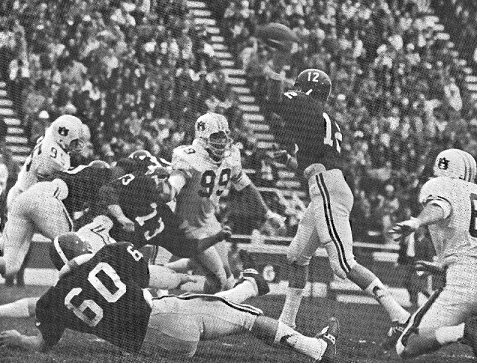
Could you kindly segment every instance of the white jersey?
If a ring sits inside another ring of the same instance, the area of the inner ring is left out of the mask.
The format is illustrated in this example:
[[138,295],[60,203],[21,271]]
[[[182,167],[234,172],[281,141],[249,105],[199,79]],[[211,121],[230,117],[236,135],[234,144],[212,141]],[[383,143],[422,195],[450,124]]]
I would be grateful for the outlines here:
[[447,218],[437,223],[428,226],[433,244],[440,262],[447,266],[455,257],[477,257],[477,185],[463,180],[444,177],[437,177],[430,180],[424,184],[421,190],[419,200],[424,205],[433,202],[451,206],[450,212]]
[[25,162],[19,174],[18,179],[15,185],[22,191],[26,190],[31,186],[46,177],[51,175],[57,171],[67,171],[70,167],[70,156],[55,142],[49,138],[41,137],[30,155]]
[[231,183],[236,190],[241,190],[252,182],[242,170],[240,152],[237,146],[232,146],[230,154],[225,157],[220,164],[215,163],[204,148],[194,141],[192,145],[179,146],[174,150],[172,158],[172,166],[173,170],[182,174],[185,180],[185,184],[177,196],[176,213],[186,220],[194,237],[199,238],[217,233],[222,228],[215,217],[215,213],[221,196]]

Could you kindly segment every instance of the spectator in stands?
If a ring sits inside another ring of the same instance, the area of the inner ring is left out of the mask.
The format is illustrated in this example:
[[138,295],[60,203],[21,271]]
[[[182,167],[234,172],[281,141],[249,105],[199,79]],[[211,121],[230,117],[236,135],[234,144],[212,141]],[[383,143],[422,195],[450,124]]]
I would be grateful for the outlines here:
[[377,209],[377,212],[380,216],[382,228],[382,232],[385,237],[385,243],[393,243],[392,238],[386,233],[392,226],[396,222],[397,218],[397,213],[400,206],[399,201],[396,195],[394,186],[390,184],[386,184],[384,187],[384,194],[381,199],[381,203]]
[[48,112],[46,110],[42,110],[38,115],[37,119],[34,120],[31,125],[29,141],[30,146],[33,147],[39,138],[44,135],[45,131],[49,126],[51,122],[50,116]]
[[[0,232],[2,232],[6,221],[7,212],[6,207],[6,198],[9,190],[8,187],[9,172],[7,167],[4,163],[0,163]],[[14,280],[16,277],[18,286],[24,286],[24,271],[26,266],[26,262],[22,267],[15,277],[11,277],[5,280],[5,286],[14,286]]]

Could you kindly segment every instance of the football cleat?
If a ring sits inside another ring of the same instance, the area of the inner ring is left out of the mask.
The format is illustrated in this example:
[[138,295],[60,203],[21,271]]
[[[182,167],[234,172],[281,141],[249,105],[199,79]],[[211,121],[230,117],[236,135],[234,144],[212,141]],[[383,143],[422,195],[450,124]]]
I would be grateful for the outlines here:
[[250,269],[247,269],[242,272],[242,276],[239,280],[237,284],[238,284],[244,281],[244,280],[248,280],[253,279],[255,282],[257,286],[258,292],[258,296],[261,296],[267,294],[270,290],[268,283],[265,280],[261,274],[259,274],[257,270],[248,268]]
[[331,317],[328,322],[328,325],[318,334],[316,336],[317,339],[322,339],[327,343],[327,347],[321,358],[320,362],[327,363],[333,363],[337,353],[336,346],[336,342],[338,338],[340,332],[340,328],[338,319],[334,317]]
[[462,342],[463,343],[470,346],[472,349],[475,357],[477,357],[477,317],[475,316],[474,316],[466,320],[464,327],[464,336]]
[[392,324],[389,330],[388,331],[387,336],[381,344],[382,349],[386,351],[387,351],[394,348],[398,340],[403,333],[408,323],[408,322],[404,323],[400,323],[396,321],[391,323]]

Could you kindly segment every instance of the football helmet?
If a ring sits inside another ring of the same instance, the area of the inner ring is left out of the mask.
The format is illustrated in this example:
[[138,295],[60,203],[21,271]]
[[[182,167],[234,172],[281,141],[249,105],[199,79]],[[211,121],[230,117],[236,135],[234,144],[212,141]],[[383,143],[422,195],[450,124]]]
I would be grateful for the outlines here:
[[93,160],[87,165],[93,168],[104,169],[110,169],[110,165],[106,162],[101,160]]
[[56,268],[59,270],[71,260],[76,257],[85,254],[93,253],[92,249],[90,245],[87,241],[80,237],[79,233],[73,232],[69,232],[60,235],[55,238],[53,242],[50,246],[50,250],[49,252],[51,260]]
[[465,151],[457,149],[448,149],[439,153],[435,161],[433,170],[435,177],[446,177],[463,180],[474,183],[477,172],[477,165],[473,156]]
[[149,151],[145,150],[136,150],[127,157],[135,161],[135,167],[134,171],[138,172],[143,173],[154,170],[156,168],[161,167],[161,165],[155,156],[152,155]]
[[210,112],[203,115],[198,118],[195,124],[195,137],[209,154],[214,161],[221,161],[230,151],[231,142],[229,125],[226,117],[220,114]]
[[326,102],[331,92],[331,81],[328,75],[324,72],[318,69],[306,69],[299,74],[296,79],[294,85],[295,90],[302,92],[322,102]]
[[83,139],[83,125],[79,118],[71,115],[62,115],[55,120],[48,128],[45,133],[45,138],[50,138],[60,146],[65,152],[80,151],[84,147],[85,143]]

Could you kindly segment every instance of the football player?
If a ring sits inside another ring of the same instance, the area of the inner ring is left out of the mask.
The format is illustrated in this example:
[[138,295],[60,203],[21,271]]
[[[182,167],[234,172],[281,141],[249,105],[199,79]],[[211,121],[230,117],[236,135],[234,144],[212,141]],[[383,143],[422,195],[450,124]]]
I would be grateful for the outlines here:
[[[156,351],[158,347],[175,354],[190,357],[194,355],[200,340],[210,340],[229,335],[247,332],[268,343],[287,346],[318,361],[333,362],[336,352],[335,345],[340,326],[335,318],[331,318],[327,327],[316,337],[306,337],[282,323],[264,316],[260,310],[251,306],[234,303],[224,296],[206,295],[164,296],[154,300],[146,288],[149,284],[148,266],[141,253],[128,243],[119,243],[106,246],[93,255],[88,254],[90,249],[85,240],[66,238],[64,234],[58,238],[52,249],[53,260],[59,268],[75,259],[87,256],[77,267],[62,275],[57,284],[46,292],[36,304],[37,335],[25,336],[14,330],[0,332],[0,346],[15,346],[30,350],[47,351],[58,343],[66,328],[95,335],[129,352],[137,352],[142,349]],[[222,294],[234,295],[233,289]]]
[[[230,132],[227,120],[223,115],[215,113],[206,113],[198,118],[195,124],[195,138],[192,145],[179,146],[173,151],[172,162],[172,172],[168,180],[169,200],[176,200],[176,213],[187,222],[187,233],[198,239],[211,236],[219,232],[221,227],[215,215],[220,197],[232,184],[236,190],[249,194],[249,198],[261,207],[265,219],[270,221],[273,225],[280,228],[284,226],[284,218],[268,208],[257,189],[242,169],[240,152],[238,147],[233,144],[229,136]],[[201,266],[207,271],[208,280],[206,286],[207,291],[212,292],[227,289],[233,286],[234,280],[228,261],[225,242],[220,242],[212,248],[205,251],[199,257]]]
[[356,262],[353,252],[353,240],[349,217],[353,204],[353,195],[343,175],[344,166],[341,154],[341,145],[343,138],[340,127],[324,110],[325,105],[331,91],[331,80],[325,72],[317,69],[306,69],[299,74],[295,81],[294,90],[286,92],[282,95],[281,106],[278,111],[283,123],[283,149],[276,151],[274,155],[277,160],[302,175],[308,181],[309,193],[311,201],[300,222],[297,232],[288,249],[288,261],[290,265],[289,284],[280,320],[293,328],[308,277],[309,263],[317,248],[322,247],[326,249],[331,267],[336,276],[349,279],[374,298],[385,308],[393,322],[389,338],[397,340],[398,333],[394,331],[408,320],[409,313],[400,306],[378,278],[368,269]]
[[[74,212],[82,211],[87,204],[95,200],[100,187],[110,181],[115,173],[113,169],[104,168],[104,164],[98,164],[98,161],[93,161],[89,166],[81,166],[70,171],[54,173],[55,180],[38,182],[15,198],[8,212],[8,218],[3,231],[2,239],[3,257],[0,257],[0,272],[5,276],[11,276],[19,270],[30,247],[31,240],[35,232],[39,232],[52,241],[59,234],[73,230],[73,222],[71,217]],[[101,245],[107,242],[107,224],[102,223],[100,228],[90,228],[100,239]],[[94,223],[94,227],[104,219],[96,219]]]
[[64,171],[70,169],[70,152],[80,151],[84,145],[83,134],[83,124],[77,117],[70,115],[62,115],[55,120],[47,129],[44,136],[39,138],[36,145],[20,171],[17,181],[9,192],[7,199],[7,208],[10,208],[14,199],[20,194],[37,182],[44,180],[57,171]]
[[187,234],[187,223],[174,213],[169,206],[165,203],[163,193],[167,185],[166,181],[169,176],[169,171],[162,167],[156,167],[145,174],[140,173],[127,174],[118,179],[111,182],[100,189],[99,196],[99,208],[98,213],[112,216],[114,224],[110,232],[111,237],[118,241],[125,241],[133,243],[137,249],[147,245],[161,246],[178,257],[194,257],[215,244],[230,237],[231,233],[230,228],[226,227],[222,228],[213,235],[199,239]]
[[419,200],[423,207],[418,217],[398,223],[391,231],[396,241],[400,240],[423,226],[428,226],[432,241],[436,251],[438,269],[445,272],[445,286],[434,293],[423,306],[413,314],[398,341],[395,349],[401,358],[410,358],[434,351],[450,343],[462,341],[471,345],[477,354],[477,342],[476,338],[477,328],[476,321],[477,307],[477,241],[477,186],[475,182],[477,171],[476,161],[469,153],[456,149],[448,149],[438,154],[433,169],[435,177],[426,182],[421,188]]

